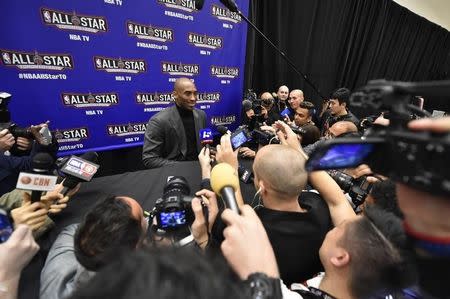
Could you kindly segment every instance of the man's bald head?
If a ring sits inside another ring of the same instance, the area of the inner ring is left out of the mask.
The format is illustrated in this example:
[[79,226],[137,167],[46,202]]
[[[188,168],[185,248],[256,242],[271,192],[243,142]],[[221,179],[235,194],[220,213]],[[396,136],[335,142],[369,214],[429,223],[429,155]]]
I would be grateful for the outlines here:
[[277,96],[280,100],[285,101],[287,100],[289,94],[289,90],[287,86],[285,85],[283,85],[279,87],[277,92]]
[[286,146],[280,145],[267,145],[259,150],[254,160],[253,168],[256,179],[263,182],[265,186],[278,194],[280,198],[297,197],[301,192],[305,186],[307,181],[307,173],[304,168],[305,160],[297,151]]
[[337,137],[345,133],[356,132],[358,132],[358,130],[356,126],[353,122],[347,121],[338,121],[329,128],[329,130],[332,135],[332,136]]
[[269,92],[264,92],[265,93],[262,93],[260,98],[262,99],[260,100],[273,100],[273,97],[271,93]]
[[302,101],[303,103],[304,97],[304,95],[302,90],[298,89],[295,89],[291,91],[289,95],[289,102],[292,109],[296,110],[299,106]]
[[173,95],[175,99],[177,106],[186,110],[193,110],[195,106],[197,99],[197,90],[195,84],[188,78],[183,77],[179,78],[175,81]]

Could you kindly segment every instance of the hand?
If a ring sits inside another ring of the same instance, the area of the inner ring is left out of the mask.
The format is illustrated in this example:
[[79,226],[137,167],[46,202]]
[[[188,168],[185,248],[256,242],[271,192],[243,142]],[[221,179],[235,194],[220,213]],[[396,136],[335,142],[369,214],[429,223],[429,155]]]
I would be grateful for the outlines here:
[[14,145],[15,141],[15,140],[12,134],[11,135],[7,129],[2,129],[4,130],[0,131],[0,150],[4,152],[10,150],[13,145]]
[[209,147],[205,147],[207,146],[203,147],[198,156],[199,163],[201,168],[202,175],[202,179],[209,178],[210,178],[211,168],[211,162],[210,151]]
[[349,175],[356,179],[362,176],[371,174],[373,173],[369,166],[365,164],[361,164],[355,168],[347,169],[344,172]]
[[239,149],[239,152],[242,157],[253,158],[255,157],[256,153],[256,152],[247,147],[243,147]]
[[77,193],[80,189],[81,183],[78,183],[75,188],[71,189],[65,196],[60,193],[64,187],[63,184],[64,180],[62,183],[56,185],[54,190],[47,192],[48,193],[40,198],[41,202],[45,203],[48,210],[50,214],[57,214],[67,207],[67,203],[71,197]]
[[217,147],[216,162],[220,163],[224,162],[229,164],[234,167],[237,172],[238,166],[238,160],[237,156],[238,150],[234,151],[233,151],[229,134],[224,134],[221,138],[221,143]]
[[16,141],[18,149],[22,151],[26,151],[30,149],[31,149],[32,145],[32,141],[30,139],[22,137],[18,137]]
[[31,229],[25,225],[18,225],[16,229],[5,243],[0,244],[0,283],[14,279],[18,279],[22,270],[29,262],[39,249],[38,245],[35,241],[32,235]]
[[222,214],[222,218],[228,225],[223,232],[225,239],[221,245],[222,252],[228,262],[235,272],[242,280],[246,280],[250,274],[257,272],[261,272],[271,277],[276,278],[280,277],[274,253],[266,232],[259,218],[250,206],[245,205],[241,207],[241,216],[227,208]]
[[263,125],[265,126],[261,126],[260,129],[260,130],[268,132],[275,134],[276,134],[276,132],[275,128],[274,128],[271,126]]
[[42,145],[46,145],[46,141],[41,134],[40,131],[43,127],[48,127],[48,125],[50,121],[46,121],[45,123],[40,124],[36,126],[31,126],[30,129],[31,133],[33,134],[34,138],[38,143]]
[[[191,231],[194,238],[196,242],[201,248],[205,248],[208,242],[208,237],[211,232],[212,228],[218,213],[217,197],[216,197],[215,193],[209,190],[204,189],[197,192],[195,197],[192,201],[192,209],[195,215],[195,219],[191,227]],[[203,204],[207,207],[208,211],[208,227],[206,227],[206,221],[205,216],[203,213],[202,205],[202,201],[199,197],[203,198]]]
[[11,210],[11,215],[13,219],[16,226],[20,224],[26,224],[34,231],[38,229],[43,226],[47,218],[48,211],[45,203],[41,202],[37,202],[31,203],[31,197],[29,193],[24,192],[22,206],[18,208]]
[[287,124],[281,121],[276,121],[275,126],[278,130],[277,135],[279,139],[281,144],[289,146],[294,149],[298,151],[301,150],[301,146],[297,136]]
[[[412,229],[426,235],[438,237],[450,238],[450,223],[447,216],[450,215],[450,198],[445,196],[438,196],[414,189],[402,184],[397,184],[397,194],[399,206],[405,216],[405,220]],[[450,131],[450,117],[445,117],[436,119],[423,119],[412,121],[407,125],[411,130],[420,131],[429,131],[437,133],[444,133]]]

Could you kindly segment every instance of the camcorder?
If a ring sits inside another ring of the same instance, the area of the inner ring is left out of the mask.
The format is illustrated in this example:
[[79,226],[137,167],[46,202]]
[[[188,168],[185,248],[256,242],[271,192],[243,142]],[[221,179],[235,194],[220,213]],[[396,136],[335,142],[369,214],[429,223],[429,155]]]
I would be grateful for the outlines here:
[[349,195],[355,207],[357,207],[363,203],[370,192],[372,188],[372,184],[367,181],[367,176],[363,176],[356,179],[349,175],[341,171],[335,170],[329,170],[328,173],[335,181],[343,191]]
[[[31,128],[27,127],[23,128],[12,122],[11,121],[11,115],[9,109],[8,111],[8,106],[11,99],[11,94],[4,92],[0,92],[0,131],[4,129],[8,129],[8,131],[15,137],[13,138],[21,137],[34,140],[35,138],[34,134],[31,132]],[[43,142],[47,145],[51,144],[52,137],[50,132],[47,127],[43,127],[39,132],[43,138]]]
[[316,148],[306,163],[307,171],[348,168],[353,168],[361,164],[368,164],[374,173],[387,176],[396,181],[417,189],[437,195],[450,195],[450,169],[447,156],[450,149],[450,134],[446,133],[417,132],[409,130],[407,126],[412,114],[428,117],[428,113],[411,104],[412,96],[450,96],[450,81],[436,81],[415,83],[405,82],[395,82],[383,80],[373,80],[350,96],[350,106],[363,108],[370,113],[374,111],[380,112],[388,111],[390,123],[387,127],[372,127],[360,138],[340,138],[326,141]]
[[151,214],[151,218],[156,217],[157,228],[166,231],[173,231],[191,225],[195,218],[191,207],[191,202],[194,197],[190,196],[190,188],[188,183],[184,177],[180,176],[174,176],[169,179],[164,187],[162,197],[156,200],[155,206]]

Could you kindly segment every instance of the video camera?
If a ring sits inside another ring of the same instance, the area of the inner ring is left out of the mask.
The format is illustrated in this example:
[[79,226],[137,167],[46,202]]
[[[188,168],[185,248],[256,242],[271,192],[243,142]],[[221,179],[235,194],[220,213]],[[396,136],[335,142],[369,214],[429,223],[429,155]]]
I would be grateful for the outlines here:
[[192,224],[195,218],[191,207],[191,202],[194,197],[190,196],[190,188],[188,183],[184,177],[180,176],[174,176],[169,179],[164,187],[162,197],[156,200],[155,206],[151,214],[152,217],[156,217],[157,228],[166,231],[172,231]]
[[349,195],[352,200],[353,204],[357,207],[363,203],[370,192],[372,188],[372,184],[367,181],[367,177],[365,176],[355,179],[349,175],[341,171],[335,170],[329,170],[328,173],[335,181],[344,192],[349,194]]
[[446,133],[440,134],[428,132],[418,132],[410,131],[407,127],[411,114],[418,114],[422,116],[427,115],[416,106],[410,104],[412,96],[416,95],[429,96],[448,96],[450,92],[450,81],[420,82],[422,83],[392,82],[382,80],[374,80],[350,96],[350,106],[365,108],[370,113],[374,110],[379,112],[389,110],[390,125],[386,127],[374,127],[366,131],[365,135],[360,138],[342,138],[329,140],[321,144],[311,155],[306,164],[307,171],[330,169],[351,168],[361,164],[368,164],[373,172],[389,177],[395,181],[435,195],[450,195],[450,169],[447,155],[450,151],[450,134]]

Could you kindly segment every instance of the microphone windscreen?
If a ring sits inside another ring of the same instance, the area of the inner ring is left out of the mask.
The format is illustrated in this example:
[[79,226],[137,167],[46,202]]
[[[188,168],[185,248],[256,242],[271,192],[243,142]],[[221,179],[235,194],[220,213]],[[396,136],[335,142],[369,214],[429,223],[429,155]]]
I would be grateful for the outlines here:
[[224,126],[221,125],[217,127],[217,131],[222,135],[226,134],[228,132],[228,128]]
[[33,156],[32,161],[32,169],[37,172],[46,172],[50,170],[53,166],[54,161],[51,155],[47,153],[41,152]]
[[210,180],[212,189],[215,193],[220,195],[220,191],[225,187],[229,186],[236,190],[239,188],[239,179],[235,173],[235,169],[230,165],[226,163],[219,163],[213,168],[211,172],[211,176]]
[[243,100],[242,103],[242,107],[245,112],[246,112],[251,109],[252,109],[252,102],[248,100]]
[[203,7],[205,0],[194,0],[195,4],[195,7],[197,10],[201,10]]

